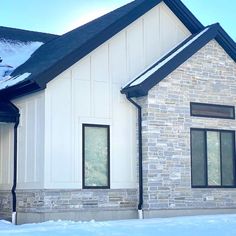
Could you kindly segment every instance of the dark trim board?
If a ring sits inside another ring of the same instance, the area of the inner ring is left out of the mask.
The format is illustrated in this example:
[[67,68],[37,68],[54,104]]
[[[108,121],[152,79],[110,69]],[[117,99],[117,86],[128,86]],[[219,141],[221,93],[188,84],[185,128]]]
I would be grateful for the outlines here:
[[164,2],[180,20],[188,29],[192,34],[196,33],[203,29],[204,27],[203,25],[191,12],[180,0],[164,0]]
[[[82,188],[85,189],[110,189],[110,127],[109,125],[93,124],[82,124]],[[107,186],[86,186],[85,183],[85,127],[91,127],[106,128],[107,130],[107,149],[108,147],[107,154],[108,155],[107,158],[108,158],[107,163],[107,169],[108,173],[107,180],[108,181]]]
[[[9,90],[8,89],[0,91],[0,95],[5,95],[10,98],[22,96],[27,93],[31,93],[36,91],[35,87],[30,87],[30,83],[26,87],[21,87],[21,84],[29,81],[36,84],[38,86],[38,90],[45,89],[47,83],[85,56],[136,20],[161,2],[163,1],[180,20],[192,34],[198,33],[205,28],[192,13],[187,8],[180,0],[136,0],[80,27],[58,37],[52,36],[56,38],[43,45],[33,53],[29,60],[19,67],[13,72],[12,76],[22,74],[26,72],[32,73],[28,78],[17,86]],[[217,41],[232,58],[236,62],[236,44],[224,30],[219,25],[218,30],[218,34],[211,38],[216,38]],[[187,55],[180,55],[177,60],[168,65],[168,68],[162,68],[159,74],[163,77],[167,76],[172,71],[180,65],[177,61],[180,60],[184,61],[189,57],[191,53],[189,48]],[[129,97],[136,97],[146,95],[150,85],[145,83],[140,86],[130,89],[129,91],[123,90]],[[192,45],[192,51],[196,51],[198,46],[199,45]],[[160,79],[155,81],[156,84],[162,79]],[[207,41],[207,37],[201,40]],[[199,42],[200,44],[204,42]]]
[[17,123],[20,115],[19,110],[14,104],[9,101],[3,100],[5,99],[0,99],[0,122],[7,123]]
[[200,32],[198,34],[192,35],[174,49],[155,64],[134,80],[121,90],[121,93],[125,94],[129,97],[137,97],[146,96],[149,90],[164,79],[171,73],[192,56],[209,42],[214,39],[218,36],[221,29],[221,27],[218,23],[207,27],[205,27],[206,31],[190,44],[184,48],[184,49],[174,56],[146,79],[138,85],[132,86],[130,85],[143,75],[156,66],[172,55],[182,47],[187,44],[196,36],[201,33],[204,29]]

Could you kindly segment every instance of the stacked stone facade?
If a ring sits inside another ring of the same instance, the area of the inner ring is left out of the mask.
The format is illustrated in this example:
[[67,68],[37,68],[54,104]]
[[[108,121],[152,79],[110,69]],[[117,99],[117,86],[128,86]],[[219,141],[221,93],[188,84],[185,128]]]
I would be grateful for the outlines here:
[[[176,210],[190,211],[208,209],[236,209],[236,188],[191,188],[191,161],[190,128],[200,128],[230,130],[236,130],[236,120],[232,120],[213,118],[194,117],[190,115],[190,102],[226,105],[236,105],[236,64],[214,39],[162,81],[150,90],[148,96],[137,99],[142,108],[143,114],[142,128],[143,132],[143,172],[144,194],[144,211],[148,217],[149,212],[164,212]],[[17,190],[17,212],[23,222],[34,222],[52,219],[81,219],[104,219],[133,218],[137,217],[138,191],[134,189],[80,190]],[[8,214],[11,210],[11,192],[0,192],[0,212]],[[119,212],[130,212],[125,215]],[[40,218],[34,218],[38,214]]]
[[0,219],[7,219],[7,220],[11,219],[12,209],[12,195],[10,190],[8,191],[0,191]]
[[[132,189],[102,190],[98,189],[86,190],[71,190],[59,189],[57,190],[17,190],[17,212],[23,222],[31,222],[42,221],[52,219],[65,219],[80,220],[99,219],[122,218],[122,214],[129,219],[135,217],[137,206],[137,191]],[[35,217],[35,214],[39,214],[41,217]],[[113,213],[117,211],[117,216]]]
[[138,99],[143,108],[143,151],[144,159],[143,163],[144,173],[144,209],[147,211],[157,210],[190,209],[221,209],[236,208],[236,190],[233,188],[200,188],[196,189],[191,187],[191,159],[190,136],[190,128],[204,128],[215,129],[236,130],[236,120],[232,120],[212,118],[194,117],[190,115],[190,102],[194,102],[227,105],[236,105],[236,64],[220,46],[214,39],[204,47],[162,81],[150,90],[148,96]]

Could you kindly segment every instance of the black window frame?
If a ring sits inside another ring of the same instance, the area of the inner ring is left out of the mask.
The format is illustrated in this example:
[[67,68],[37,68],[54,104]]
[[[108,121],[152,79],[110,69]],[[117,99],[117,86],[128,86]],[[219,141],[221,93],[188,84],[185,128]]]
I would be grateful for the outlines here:
[[[228,119],[235,119],[235,106],[226,105],[212,104],[204,103],[190,102],[190,115],[196,117],[202,117],[211,118]],[[194,114],[193,111],[193,106],[195,105],[199,105],[209,107],[227,108],[234,110],[233,111],[233,117],[226,117],[210,115],[202,115]]]
[[[216,129],[198,128],[191,128],[190,131],[190,139],[191,157],[191,187],[194,188],[236,188],[236,150],[235,135],[235,131],[233,130]],[[232,133],[233,135],[233,145],[234,143],[233,150],[233,168],[234,184],[231,186],[226,186],[222,185],[222,151],[220,146],[220,160],[221,166],[220,164],[221,181],[221,185],[217,186],[218,185],[208,185],[208,169],[207,160],[208,162],[207,155],[207,139],[206,141],[207,132],[211,132],[211,131],[215,132],[219,132],[221,137],[221,133],[226,132]],[[193,178],[192,155],[193,157],[192,150],[192,131],[195,131],[202,131],[204,132],[205,142],[205,174],[205,185],[193,185]]]
[[[110,127],[109,125],[95,124],[89,124],[85,123],[83,124],[82,125],[82,188],[85,189],[110,189]],[[86,186],[85,183],[85,128],[87,127],[94,127],[103,128],[107,128],[107,159],[108,157],[107,164],[107,169],[108,173],[107,180],[107,186]]]

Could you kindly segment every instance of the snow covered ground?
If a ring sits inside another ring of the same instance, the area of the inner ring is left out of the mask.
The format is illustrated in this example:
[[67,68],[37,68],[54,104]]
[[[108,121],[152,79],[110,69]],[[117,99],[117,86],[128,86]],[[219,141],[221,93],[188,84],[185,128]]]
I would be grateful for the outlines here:
[[36,236],[73,236],[77,235],[82,236],[131,236],[131,235],[138,236],[148,236],[152,235],[159,236],[208,236],[232,236],[236,235],[236,215],[220,215],[218,216],[206,216],[182,217],[159,219],[135,220],[118,221],[96,222],[93,221],[89,222],[82,222],[60,221],[55,222],[51,221],[39,224],[29,224],[17,226],[11,224],[5,221],[0,221],[0,236],[30,236],[28,235]]

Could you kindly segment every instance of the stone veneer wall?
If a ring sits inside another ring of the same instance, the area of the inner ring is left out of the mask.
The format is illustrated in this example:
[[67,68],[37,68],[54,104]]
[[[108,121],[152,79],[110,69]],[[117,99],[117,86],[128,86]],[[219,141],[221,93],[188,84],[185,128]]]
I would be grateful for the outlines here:
[[63,190],[17,190],[17,213],[59,213],[64,212],[66,215],[66,212],[76,212],[81,215],[85,211],[108,211],[115,210],[119,211],[132,210],[137,210],[137,190],[129,189],[105,190],[107,189],[97,190]]
[[143,163],[144,175],[144,209],[149,210],[172,209],[205,209],[236,208],[236,189],[228,188],[195,189],[191,188],[191,165],[190,142],[190,128],[204,128],[236,130],[236,121],[223,119],[190,117],[190,102],[195,102],[228,105],[236,105],[236,64],[225,52],[214,39],[162,81],[150,90],[148,96],[138,99],[143,108],[143,151],[144,159]]
[[12,196],[11,191],[0,191],[0,219],[11,220],[12,210]]

